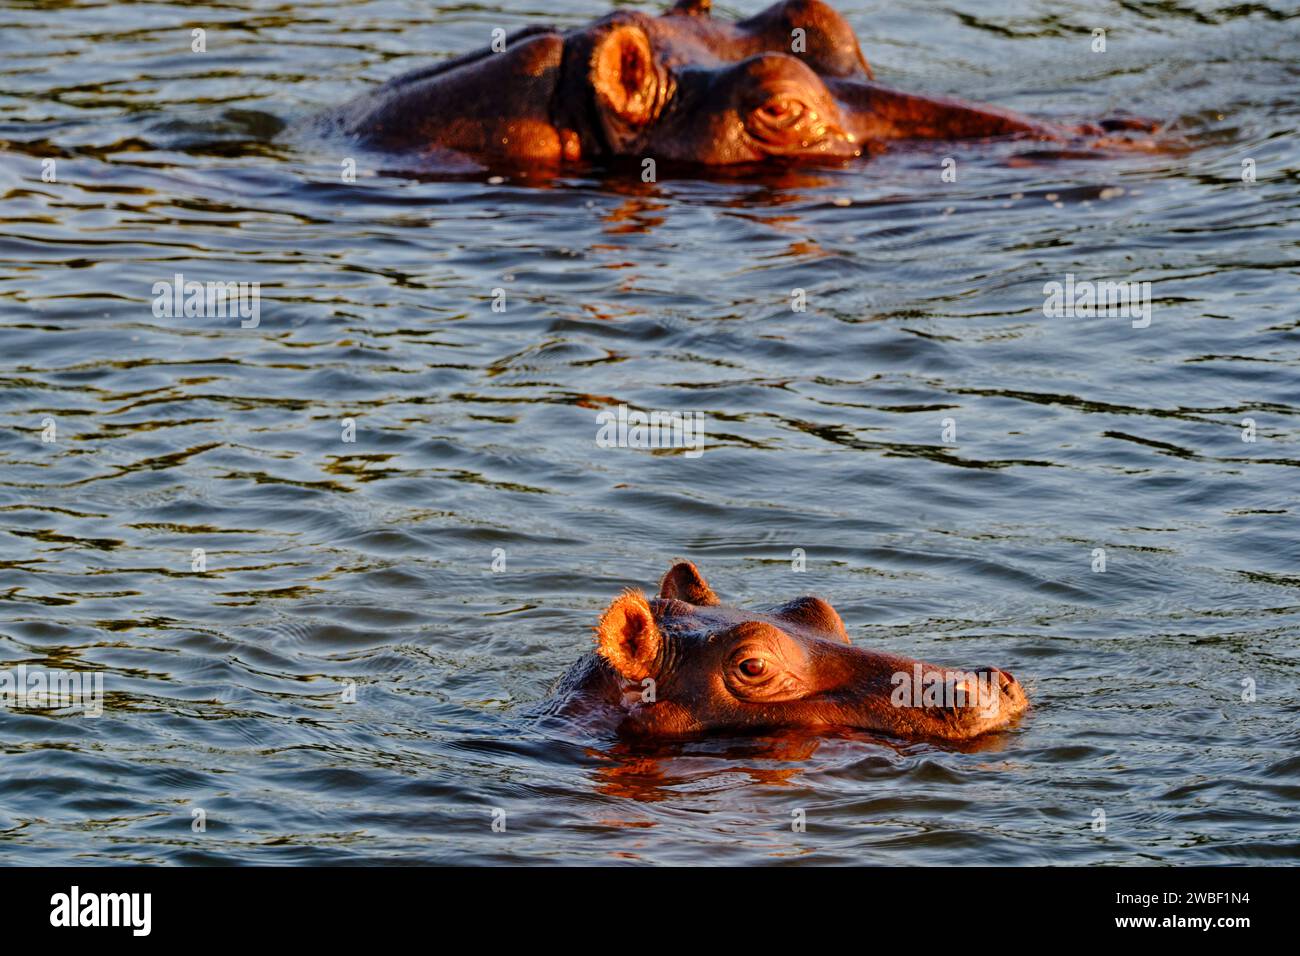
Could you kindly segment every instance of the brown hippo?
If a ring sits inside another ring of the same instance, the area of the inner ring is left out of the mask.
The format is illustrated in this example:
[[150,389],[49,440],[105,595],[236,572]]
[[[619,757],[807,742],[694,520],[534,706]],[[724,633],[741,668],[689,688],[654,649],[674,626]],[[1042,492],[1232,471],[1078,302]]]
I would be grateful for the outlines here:
[[605,714],[620,732],[648,738],[678,738],[714,732],[749,732],[785,729],[860,729],[904,737],[959,741],[1004,728],[1029,705],[1023,688],[1010,673],[989,667],[963,671],[852,646],[839,615],[825,600],[805,596],[765,611],[747,611],[723,605],[692,563],[675,564],[662,579],[658,598],[648,600],[640,592],[626,592],[611,603],[596,628],[596,649],[579,660],[559,682],[548,712],[558,715]]
[[1108,131],[1153,128],[1143,121],[1121,120],[1067,127],[1041,122],[1002,109],[896,91],[876,82],[849,24],[823,0],[785,0],[739,23],[711,18],[709,0],[680,0],[662,17],[620,9],[587,26],[566,31],[547,26],[529,26],[504,39],[504,50],[482,50],[404,75],[322,117],[325,127],[343,131],[365,146],[434,158],[458,155],[493,164],[544,166],[632,157],[713,165],[752,164],[771,160],[835,162],[863,155],[891,140],[1010,137],[1061,142],[1091,137],[1093,145],[1109,145]]

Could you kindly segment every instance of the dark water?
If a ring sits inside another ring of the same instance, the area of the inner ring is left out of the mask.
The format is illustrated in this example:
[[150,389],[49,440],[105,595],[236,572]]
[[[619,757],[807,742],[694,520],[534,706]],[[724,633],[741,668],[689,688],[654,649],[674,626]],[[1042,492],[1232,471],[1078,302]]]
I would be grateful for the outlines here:
[[[1070,119],[1128,109],[1175,123],[1190,152],[1022,164],[1007,146],[902,151],[851,169],[764,180],[642,182],[587,174],[554,182],[427,181],[362,166],[356,184],[340,183],[339,157],[277,140],[283,125],[388,77],[544,16],[575,24],[608,9],[602,1],[488,7],[380,0],[372,3],[5,4],[0,16],[0,528],[0,663],[101,673],[106,697],[100,718],[35,707],[0,712],[0,859],[7,863],[470,862],[1276,863],[1300,860],[1300,508],[1299,23],[1292,3],[843,2],[882,80]],[[588,643],[599,610],[624,586],[649,587],[674,556],[696,560],[722,596],[743,605],[820,592],[835,601],[856,643],[955,664],[1007,666],[1027,685],[1035,706],[1015,730],[964,750],[848,736],[713,740],[655,751],[540,729],[526,711]],[[597,411],[618,404],[707,415],[704,456],[595,447]],[[1042,285],[1065,276],[1152,282],[1153,320],[1044,318]],[[178,272],[197,280],[261,282],[260,326],[228,318],[155,318],[151,287]],[[193,26],[208,27],[208,53],[188,52]],[[958,158],[959,182],[939,182],[942,157]],[[1087,47],[1095,26],[1111,31],[1104,56]],[[807,290],[807,312],[790,311],[791,289]],[[57,183],[42,182],[42,158],[56,158]],[[206,550],[207,573],[191,573],[192,549]],[[507,832],[491,833],[492,809],[506,810]]]

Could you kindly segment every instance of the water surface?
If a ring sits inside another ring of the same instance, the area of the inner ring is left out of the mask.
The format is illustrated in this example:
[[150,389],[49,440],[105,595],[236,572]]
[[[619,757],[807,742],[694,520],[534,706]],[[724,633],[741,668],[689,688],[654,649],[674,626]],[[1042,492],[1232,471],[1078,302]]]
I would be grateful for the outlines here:
[[[586,170],[550,182],[481,176],[443,182],[363,165],[354,184],[340,182],[340,154],[285,143],[284,126],[385,79],[543,17],[575,25],[609,9],[594,0],[492,5],[320,0],[313,3],[4,3],[0,17],[0,664],[101,673],[106,707],[98,719],[36,708],[0,711],[0,859],[7,863],[792,863],[991,864],[1276,863],[1300,860],[1300,533],[1300,317],[1297,11],[1290,3],[841,2],[880,78],[899,87],[967,96],[1065,120],[1129,110],[1169,121],[1193,148],[1177,154],[1024,163],[1010,145],[904,149],[854,167],[756,179],[671,178],[652,185]],[[855,643],[957,665],[999,664],[1026,683],[1035,706],[1013,731],[962,749],[847,735],[717,739],[656,750],[539,727],[528,710],[588,644],[600,609],[624,587],[650,587],[675,557],[694,559],[724,599],[744,605],[818,592],[835,602]],[[709,438],[703,456],[596,447],[597,411],[618,405],[705,413]],[[1153,320],[1044,318],[1042,286],[1065,275],[1152,283]],[[153,316],[152,284],[173,277],[261,283],[261,322]],[[207,28],[207,54],[190,53],[191,28]],[[1107,53],[1090,51],[1092,28],[1108,29]],[[958,182],[938,179],[946,156],[958,160]]]

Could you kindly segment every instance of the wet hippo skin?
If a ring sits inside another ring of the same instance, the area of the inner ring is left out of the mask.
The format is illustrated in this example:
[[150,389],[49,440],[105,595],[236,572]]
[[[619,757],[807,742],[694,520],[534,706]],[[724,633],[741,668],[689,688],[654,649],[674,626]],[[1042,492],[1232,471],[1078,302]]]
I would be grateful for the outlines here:
[[648,599],[640,592],[626,592],[611,602],[596,627],[595,649],[582,657],[558,683],[547,709],[551,714],[583,717],[596,713],[617,732],[644,738],[681,738],[715,733],[844,728],[880,732],[891,736],[961,741],[1005,728],[1029,706],[1023,687],[1011,674],[993,667],[944,668],[896,655],[853,647],[837,612],[825,600],[804,596],[761,612],[723,605],[692,563],[674,564],[663,578],[657,598]]
[[682,0],[662,16],[621,9],[576,30],[532,25],[508,37],[502,53],[486,49],[398,77],[375,91],[318,117],[320,127],[345,134],[362,145],[394,153],[467,156],[483,162],[550,166],[633,157],[718,166],[772,162],[840,162],[865,155],[892,141],[1010,138],[1099,146],[1147,144],[1133,133],[1150,131],[1154,124],[1129,118],[1067,127],[1041,122],[1007,110],[898,91],[876,82],[851,27],[823,0],[786,0],[738,23],[712,17],[708,0]]

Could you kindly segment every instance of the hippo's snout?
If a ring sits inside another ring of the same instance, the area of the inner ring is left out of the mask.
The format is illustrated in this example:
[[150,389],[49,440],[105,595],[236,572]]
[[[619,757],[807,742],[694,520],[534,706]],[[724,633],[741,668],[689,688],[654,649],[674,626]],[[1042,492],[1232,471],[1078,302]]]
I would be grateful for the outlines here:
[[[876,653],[855,647],[842,647],[835,652],[848,659],[844,666],[852,675],[846,685],[834,695],[844,702],[845,724],[863,729],[880,729],[904,735],[960,740],[1003,729],[1028,708],[1028,697],[1023,687],[1011,673],[990,666],[967,670],[935,666],[925,662]],[[881,685],[888,683],[888,701],[882,703]]]
[[1023,687],[1010,672],[995,670],[997,684],[1000,692],[999,701],[999,715],[1008,720],[1018,716],[1028,708],[1028,697]]

